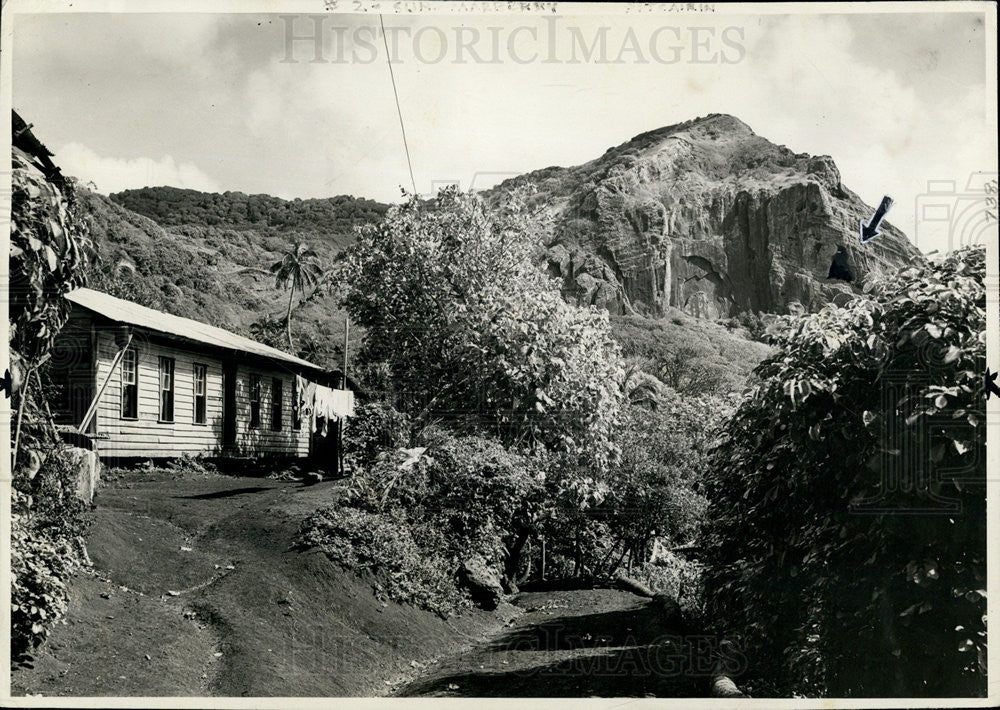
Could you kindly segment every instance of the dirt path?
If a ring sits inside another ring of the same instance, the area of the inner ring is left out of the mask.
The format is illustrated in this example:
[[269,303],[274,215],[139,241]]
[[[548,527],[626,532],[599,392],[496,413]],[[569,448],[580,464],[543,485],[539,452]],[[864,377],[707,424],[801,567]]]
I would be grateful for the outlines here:
[[420,664],[478,641],[517,612],[507,604],[498,614],[475,611],[448,622],[419,609],[378,601],[367,582],[333,565],[321,553],[296,551],[292,545],[299,522],[311,511],[336,500],[344,488],[337,481],[306,487],[294,482],[212,475],[156,475],[139,471],[101,490],[86,543],[95,568],[71,580],[69,615],[29,664],[12,672],[12,693],[72,696],[133,695],[314,696],[380,695],[415,673]]
[[526,613],[510,622],[505,630],[486,642],[430,665],[418,679],[397,689],[397,696],[609,697],[688,697],[705,695],[707,666],[710,662],[708,646],[665,625],[662,612],[649,600],[614,588],[556,592],[522,593],[516,602]]
[[645,599],[623,591],[602,589],[520,594],[516,607],[505,603],[496,612],[471,611],[448,621],[416,608],[378,601],[369,583],[333,565],[321,553],[297,551],[292,545],[299,522],[316,508],[334,503],[344,490],[336,481],[309,487],[293,482],[225,476],[136,472],[101,490],[86,544],[95,567],[71,581],[69,614],[30,663],[12,672],[12,693],[52,696],[211,696],[362,696],[385,695],[543,696],[687,696],[704,694],[704,678],[692,673],[695,653],[662,622],[663,615]]

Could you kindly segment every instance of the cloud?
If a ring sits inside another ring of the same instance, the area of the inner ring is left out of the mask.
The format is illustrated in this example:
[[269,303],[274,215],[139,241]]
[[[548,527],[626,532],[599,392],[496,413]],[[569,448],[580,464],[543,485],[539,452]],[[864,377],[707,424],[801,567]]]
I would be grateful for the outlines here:
[[109,193],[131,188],[166,185],[210,192],[221,192],[219,184],[192,163],[179,163],[171,156],[165,155],[158,160],[145,156],[127,159],[101,156],[86,146],[78,143],[70,143],[56,152],[57,160],[65,173],[76,177],[84,182],[93,181],[101,193]]
[[[737,63],[570,62],[518,64],[509,56],[509,31],[522,26],[521,42],[537,29],[538,45],[520,48],[521,56],[548,51],[548,20],[539,17],[457,16],[394,17],[389,24],[406,24],[412,35],[435,26],[449,39],[449,57],[438,63],[418,62],[415,42],[401,39],[393,69],[418,191],[427,192],[443,182],[483,185],[484,175],[518,173],[553,165],[579,165],[642,132],[714,112],[732,113],[768,139],[798,152],[832,155],[847,186],[873,206],[887,193],[896,200],[888,220],[914,237],[917,200],[930,180],[957,180],[963,187],[971,171],[996,170],[994,130],[982,68],[983,34],[968,13],[952,22],[912,13],[882,18],[907,39],[886,45],[865,18],[834,14],[787,16],[699,15],[696,27],[737,33],[741,50]],[[163,183],[305,198],[347,193],[385,201],[396,200],[410,181],[386,58],[377,36],[372,54],[359,47],[358,60],[334,61],[342,42],[352,58],[351,39],[378,26],[374,17],[339,15],[328,18],[322,64],[311,62],[312,42],[302,39],[296,63],[284,62],[286,27],[278,15],[55,15],[19,16],[14,53],[16,106],[56,152],[61,165],[109,190]],[[643,44],[657,28],[680,26],[682,57],[692,57],[690,34],[682,18],[609,14],[560,17],[553,35],[559,57],[569,57],[577,34],[590,41],[607,29],[609,56],[614,56],[626,32],[634,27]],[[479,31],[481,57],[493,56],[491,27],[501,27],[498,61],[463,63],[454,60],[458,29]],[[311,26],[299,17],[294,32],[307,33]],[[115,159],[98,156],[158,156],[165,153],[172,157]],[[430,55],[429,31],[420,51]]]
[[[987,118],[984,85],[975,82],[976,68],[957,61],[948,66],[948,75],[953,81],[948,100],[928,100],[910,78],[880,64],[877,53],[857,51],[852,40],[857,28],[839,16],[799,16],[774,20],[763,33],[752,35],[742,81],[757,90],[752,102],[741,96],[734,112],[765,137],[798,151],[831,155],[839,167],[846,185],[874,207],[886,193],[896,201],[888,220],[913,239],[917,228],[916,205],[929,180],[955,180],[964,186],[971,172],[996,169],[989,149],[995,129]],[[918,244],[924,250],[947,248],[946,240]]]

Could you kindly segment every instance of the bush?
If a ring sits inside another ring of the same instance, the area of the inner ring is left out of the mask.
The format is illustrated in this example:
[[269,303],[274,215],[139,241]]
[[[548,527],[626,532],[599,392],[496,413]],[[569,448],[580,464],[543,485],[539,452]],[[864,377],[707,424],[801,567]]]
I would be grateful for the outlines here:
[[371,401],[360,404],[356,407],[355,417],[349,421],[349,429],[344,438],[345,455],[353,462],[363,466],[372,465],[380,450],[401,448],[409,445],[411,424],[409,417],[393,408],[390,404],[380,401]]
[[[53,623],[62,618],[67,608],[66,581],[79,564],[81,556],[76,537],[83,531],[83,503],[75,498],[75,467],[62,444],[56,443],[52,418],[41,410],[38,369],[48,358],[53,342],[69,316],[70,303],[62,296],[86,282],[85,275],[92,254],[87,225],[81,218],[74,186],[55,170],[44,172],[19,149],[12,150],[12,207],[11,211],[9,313],[11,360],[11,409],[19,413],[13,427],[16,431],[12,472],[11,525],[11,652],[14,660],[45,640]],[[24,124],[15,112],[14,128]]]
[[623,460],[609,484],[609,495],[597,511],[609,527],[612,538],[630,549],[631,560],[641,562],[650,543],[656,538],[669,546],[689,543],[698,538],[708,502],[699,491],[707,471],[709,447],[724,417],[732,409],[720,398],[683,396],[664,388],[655,401],[655,408],[630,407],[622,434]]
[[985,405],[981,389],[985,364],[985,252],[980,248],[957,251],[940,264],[908,269],[844,307],[828,306],[818,314],[778,319],[770,334],[779,351],[756,369],[762,381],[744,400],[713,455],[707,540],[709,611],[721,630],[743,635],[755,670],[783,694],[874,696],[948,696],[985,694],[986,635]]
[[407,455],[397,451],[383,451],[368,469],[354,476],[344,505],[327,509],[305,523],[299,538],[304,545],[319,545],[332,559],[352,570],[371,569],[379,586],[395,601],[414,603],[442,614],[457,605],[462,598],[454,587],[454,576],[463,561],[478,556],[498,570],[518,554],[538,510],[544,478],[535,459],[510,453],[497,440],[477,436],[457,437],[439,429],[430,429],[422,435],[427,450],[418,460],[407,463]]
[[11,643],[12,659],[16,660],[45,641],[53,624],[62,619],[68,606],[67,581],[84,561],[80,537],[86,527],[83,515],[86,505],[74,496],[75,467],[62,448],[42,448],[26,431],[24,445],[30,450],[45,457],[37,471],[32,476],[30,466],[16,468],[13,483],[11,529]]
[[704,565],[699,562],[687,559],[671,552],[665,552],[654,561],[635,568],[630,572],[629,577],[643,584],[656,593],[664,593],[677,600],[685,619],[692,628],[699,628],[704,615],[704,581],[703,577]]
[[53,624],[63,618],[69,605],[66,581],[82,564],[79,548],[72,543],[69,537],[40,533],[22,515],[13,515],[11,523],[11,646],[12,660],[16,660],[46,640]]
[[427,545],[418,545],[411,534],[406,521],[398,509],[383,514],[349,507],[333,506],[316,512],[305,521],[300,532],[299,543],[305,547],[318,547],[333,561],[358,574],[368,571],[373,575],[375,589],[379,598],[405,604],[413,604],[445,616],[467,603],[454,584],[454,567]]
[[542,487],[545,478],[536,459],[512,453],[495,439],[477,436],[457,437],[442,430],[422,435],[428,451],[408,469],[400,469],[400,456],[394,452],[385,452],[369,470],[355,477],[352,482],[352,500],[354,505],[373,511],[403,510],[410,527],[439,530],[446,542],[444,553],[457,564],[468,557],[480,556],[495,566],[501,566],[520,535],[530,527],[541,503]]

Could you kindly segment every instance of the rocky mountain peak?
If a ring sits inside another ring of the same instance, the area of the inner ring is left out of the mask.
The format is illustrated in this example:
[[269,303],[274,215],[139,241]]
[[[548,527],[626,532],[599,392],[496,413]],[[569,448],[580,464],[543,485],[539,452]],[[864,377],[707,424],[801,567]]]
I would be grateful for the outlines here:
[[[556,234],[548,249],[549,271],[563,281],[564,296],[581,304],[602,306],[616,313],[659,313],[670,305],[700,317],[716,318],[748,311],[784,313],[799,306],[812,311],[857,289],[857,284],[876,271],[888,271],[922,257],[897,228],[883,222],[883,236],[863,246],[858,243],[858,222],[873,210],[842,184],[840,172],[831,157],[797,153],[755,134],[747,124],[728,114],[712,115],[643,133],[582,165],[569,168],[548,168],[508,181],[507,185],[530,182],[556,212]],[[826,278],[838,245],[844,245],[857,280],[852,283]]]

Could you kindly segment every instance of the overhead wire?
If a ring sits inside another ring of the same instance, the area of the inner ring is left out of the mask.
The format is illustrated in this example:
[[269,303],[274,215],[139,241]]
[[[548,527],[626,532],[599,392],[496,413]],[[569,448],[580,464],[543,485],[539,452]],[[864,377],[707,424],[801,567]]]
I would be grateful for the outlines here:
[[391,81],[400,125],[405,153],[414,196],[417,196],[417,192],[405,128],[399,100],[397,87],[388,46],[383,17],[380,13],[379,18]]

